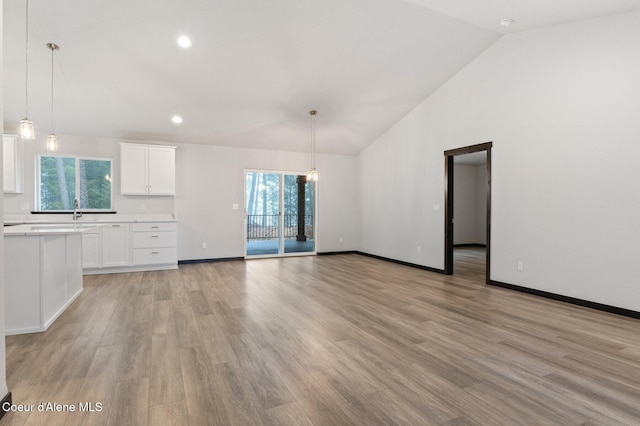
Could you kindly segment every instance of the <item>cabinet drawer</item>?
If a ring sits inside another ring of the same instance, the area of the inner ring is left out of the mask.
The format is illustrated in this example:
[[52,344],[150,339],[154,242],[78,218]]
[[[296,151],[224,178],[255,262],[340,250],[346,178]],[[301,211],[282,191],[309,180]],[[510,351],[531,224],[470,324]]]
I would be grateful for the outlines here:
[[133,249],[133,264],[136,265],[165,264],[172,263],[177,263],[177,247],[170,247],[168,248],[141,248]]
[[176,231],[177,227],[175,222],[152,222],[148,223],[133,223],[133,232],[158,231]]
[[134,232],[132,239],[133,248],[143,248],[166,247],[176,247],[177,243],[176,232]]

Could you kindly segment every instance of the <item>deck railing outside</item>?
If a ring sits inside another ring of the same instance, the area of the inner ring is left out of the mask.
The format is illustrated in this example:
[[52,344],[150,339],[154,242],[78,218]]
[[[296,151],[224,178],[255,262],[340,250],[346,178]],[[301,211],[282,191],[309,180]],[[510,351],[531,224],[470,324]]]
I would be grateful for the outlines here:
[[[278,235],[279,223],[279,215],[247,215],[247,240],[259,240],[276,239],[280,236]],[[284,238],[295,238],[298,234],[298,215],[284,215]],[[308,239],[313,239],[313,215],[304,215],[305,227],[305,234]]]

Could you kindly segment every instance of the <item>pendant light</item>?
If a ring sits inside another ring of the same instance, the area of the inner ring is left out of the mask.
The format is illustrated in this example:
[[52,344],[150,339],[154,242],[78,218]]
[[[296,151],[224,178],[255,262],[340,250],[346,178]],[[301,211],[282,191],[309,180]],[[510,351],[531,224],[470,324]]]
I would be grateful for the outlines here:
[[54,43],[47,43],[47,47],[51,50],[51,133],[47,136],[46,143],[46,147],[47,151],[58,151],[58,141],[57,137],[54,132],[54,67],[54,51],[59,50],[59,46]]
[[26,10],[25,14],[26,18],[26,36],[25,59],[25,89],[26,107],[25,118],[20,121],[20,135],[22,139],[28,140],[32,140],[35,138],[35,134],[33,122],[28,119],[28,49],[29,27],[29,17],[28,13],[29,9],[29,0],[26,0]]
[[315,159],[315,144],[316,146],[315,139],[315,132],[317,111],[312,109],[309,113],[311,117],[311,138],[310,136],[311,144],[311,152],[310,150],[311,158],[311,168],[307,173],[306,180],[312,182],[318,182],[318,172],[316,168]]

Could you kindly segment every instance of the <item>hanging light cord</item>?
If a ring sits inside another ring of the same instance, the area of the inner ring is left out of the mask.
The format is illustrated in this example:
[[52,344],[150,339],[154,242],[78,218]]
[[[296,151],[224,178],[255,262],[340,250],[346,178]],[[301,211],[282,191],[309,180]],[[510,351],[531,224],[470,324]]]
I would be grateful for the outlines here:
[[51,47],[51,134],[55,133],[54,128],[54,55],[55,47]]
[[29,103],[28,98],[28,56],[29,34],[29,0],[26,0],[26,10],[25,14],[26,18],[26,34],[25,63],[25,91],[26,107],[25,118],[29,117],[28,116]]
[[310,110],[311,120],[311,166],[314,170],[315,168],[315,138],[316,116],[317,112],[316,110],[312,110],[311,112]]

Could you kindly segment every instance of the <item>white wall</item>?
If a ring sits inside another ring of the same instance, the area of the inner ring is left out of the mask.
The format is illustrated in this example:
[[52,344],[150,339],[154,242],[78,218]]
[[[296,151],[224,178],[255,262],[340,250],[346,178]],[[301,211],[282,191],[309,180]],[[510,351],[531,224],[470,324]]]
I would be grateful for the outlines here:
[[484,245],[486,244],[487,228],[486,218],[487,216],[487,192],[488,188],[487,177],[487,166],[486,165],[479,165],[475,167],[475,183],[476,187],[475,196],[476,200],[475,223],[475,243]]
[[[178,230],[178,259],[185,260],[236,257],[244,256],[244,170],[253,168],[273,170],[306,172],[309,166],[309,153],[208,146],[178,143],[176,153],[176,197],[120,196],[120,165],[119,142],[144,143],[160,143],[147,141],[124,140],[68,135],[60,135],[60,150],[56,153],[82,156],[112,158],[113,208],[119,213],[175,213],[179,219]],[[355,156],[317,155],[317,164],[320,174],[318,185],[318,251],[335,251],[356,250],[359,244],[357,223],[358,211]],[[4,213],[29,213],[35,207],[35,159],[38,153],[46,153],[43,134],[37,140],[25,143],[24,194],[5,194]],[[21,203],[29,205],[29,210],[21,210]],[[232,210],[232,204],[239,204],[239,210]],[[207,242],[207,248],[202,250],[202,242]]]
[[[55,155],[71,155],[91,157],[112,158],[112,183],[113,187],[112,202],[113,209],[120,213],[174,213],[174,201],[172,197],[120,196],[120,147],[119,142],[144,143],[161,144],[161,142],[124,140],[59,134],[59,150]],[[24,194],[5,194],[5,201],[4,212],[13,214],[28,213],[35,209],[36,200],[35,185],[35,159],[38,154],[49,154],[45,148],[46,133],[40,130],[35,141],[24,141]],[[28,210],[21,209],[21,204],[28,204]],[[145,210],[140,210],[141,203],[145,203]],[[15,130],[6,133],[16,134]]]
[[[177,168],[179,175],[177,179],[176,211],[179,221],[179,260],[236,257],[244,257],[244,169],[259,169],[305,173],[309,165],[309,153],[291,152],[195,145],[181,145],[177,152]],[[320,178],[317,188],[318,200],[318,233],[317,250],[322,252],[333,251],[356,250],[359,244],[357,224],[358,212],[355,157],[346,156],[318,155],[317,162]],[[233,204],[239,204],[239,210],[233,210]],[[207,242],[207,248],[202,250],[202,242]]]
[[454,166],[454,244],[486,244],[486,193],[487,195],[486,165],[478,165],[456,164]]
[[477,187],[476,180],[477,166],[471,165],[461,165],[455,164],[454,170],[454,244],[472,244],[476,243],[477,233],[477,222],[476,218],[478,209],[477,204]]
[[[358,156],[361,179],[362,251],[438,268],[444,265],[444,150],[492,141],[492,252],[491,279],[628,309],[640,311],[639,270],[637,243],[640,239],[640,166],[640,119],[640,12],[635,12],[512,34],[503,37]],[[517,271],[516,261],[524,261],[524,271]]]

